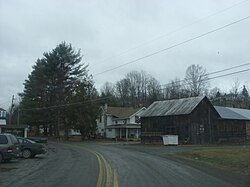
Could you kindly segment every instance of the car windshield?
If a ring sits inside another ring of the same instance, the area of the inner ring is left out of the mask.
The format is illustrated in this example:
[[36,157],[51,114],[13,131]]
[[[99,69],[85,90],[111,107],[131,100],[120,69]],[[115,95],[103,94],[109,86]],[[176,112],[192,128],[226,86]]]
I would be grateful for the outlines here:
[[23,138],[18,138],[18,141],[21,143],[36,143],[36,142],[29,139]]
[[23,139],[26,141],[30,143],[37,143],[35,141],[28,139]]

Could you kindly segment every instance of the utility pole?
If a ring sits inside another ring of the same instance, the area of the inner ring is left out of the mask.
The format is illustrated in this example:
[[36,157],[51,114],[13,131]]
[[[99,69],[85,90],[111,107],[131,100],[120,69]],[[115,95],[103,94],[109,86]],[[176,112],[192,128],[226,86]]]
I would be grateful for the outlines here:
[[12,122],[12,112],[14,105],[14,96],[13,94],[12,98],[10,111],[9,122],[10,126]]
[[20,107],[19,109],[20,105],[18,108],[18,110],[17,123],[18,127],[20,124]]

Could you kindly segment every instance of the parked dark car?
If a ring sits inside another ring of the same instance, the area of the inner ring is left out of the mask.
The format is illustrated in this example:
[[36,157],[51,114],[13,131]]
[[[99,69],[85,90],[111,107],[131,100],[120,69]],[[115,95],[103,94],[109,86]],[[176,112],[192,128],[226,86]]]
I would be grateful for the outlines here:
[[36,142],[37,143],[47,143],[47,138],[45,137],[28,137],[26,138]]
[[46,150],[44,145],[40,143],[36,143],[36,142],[29,139],[24,138],[20,137],[17,137],[18,140],[20,144],[22,155],[25,158],[29,158],[34,157],[39,154],[45,154],[46,152]]
[[21,155],[20,147],[19,143],[17,139],[14,135],[5,133],[4,134],[0,134],[0,162],[5,161],[9,161],[14,158],[20,157]]

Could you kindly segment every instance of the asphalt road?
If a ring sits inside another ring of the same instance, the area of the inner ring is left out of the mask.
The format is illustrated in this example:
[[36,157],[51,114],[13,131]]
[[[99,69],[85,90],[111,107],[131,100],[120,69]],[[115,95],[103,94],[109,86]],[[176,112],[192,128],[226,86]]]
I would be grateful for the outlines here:
[[[11,163],[1,163],[0,168],[0,187],[8,186],[15,187],[25,186],[26,187],[54,187],[58,186],[63,187],[103,187],[101,186],[110,187],[170,187],[193,187],[211,187],[250,186],[250,183],[245,183],[234,175],[222,176],[212,172],[206,172],[206,168],[201,169],[194,167],[187,163],[179,162],[164,157],[155,149],[150,149],[138,146],[127,146],[114,144],[100,143],[55,143],[50,143],[48,154],[33,159],[12,161]],[[157,149],[162,150],[161,147]]]

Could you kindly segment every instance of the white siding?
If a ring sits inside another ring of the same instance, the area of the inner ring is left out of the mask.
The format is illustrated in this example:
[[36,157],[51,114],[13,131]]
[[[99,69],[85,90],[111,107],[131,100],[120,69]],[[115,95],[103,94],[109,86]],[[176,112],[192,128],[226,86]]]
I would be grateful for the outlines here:
[[6,111],[4,111],[0,110],[0,118],[6,118]]
[[130,119],[130,123],[134,124],[135,122],[135,116],[132,116]]
[[69,129],[69,135],[81,135],[80,130]]
[[0,125],[6,125],[6,120],[4,119],[0,119]]
[[109,138],[116,138],[116,133],[115,129],[106,129],[106,137]]
[[107,118],[107,126],[112,125],[112,116],[108,115]]
[[105,117],[101,116],[101,122],[99,117],[96,121],[97,127],[97,131],[96,129],[97,134],[102,135],[100,136],[104,136],[104,130],[105,132],[104,123],[104,118]]

